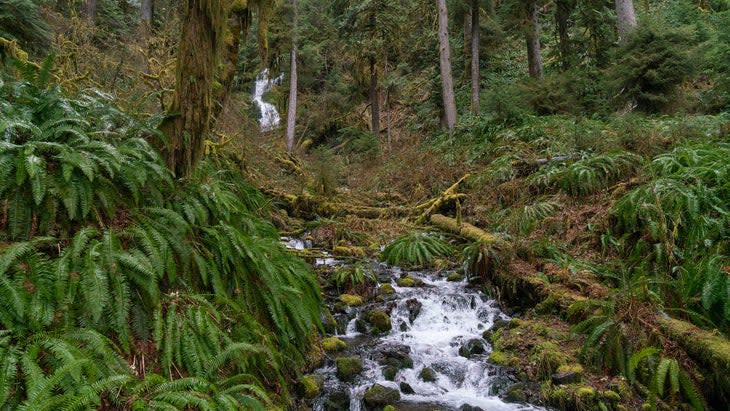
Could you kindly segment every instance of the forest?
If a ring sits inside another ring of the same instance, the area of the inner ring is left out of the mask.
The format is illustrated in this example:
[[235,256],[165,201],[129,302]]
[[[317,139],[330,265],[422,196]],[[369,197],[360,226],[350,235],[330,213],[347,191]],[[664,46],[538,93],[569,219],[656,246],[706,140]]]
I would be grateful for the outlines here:
[[729,410],[730,398],[730,0],[0,0],[0,410],[295,410],[312,411]]

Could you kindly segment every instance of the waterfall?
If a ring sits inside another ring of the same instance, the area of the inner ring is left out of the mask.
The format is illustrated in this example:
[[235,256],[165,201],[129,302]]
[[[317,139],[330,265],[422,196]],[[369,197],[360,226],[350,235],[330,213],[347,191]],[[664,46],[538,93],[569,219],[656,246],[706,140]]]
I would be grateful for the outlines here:
[[268,132],[277,128],[281,121],[280,115],[274,105],[266,102],[263,99],[264,94],[272,90],[274,86],[281,84],[283,80],[283,74],[273,79],[269,79],[269,68],[265,69],[257,76],[254,89],[252,100],[259,107],[260,113],[259,121],[262,132]]

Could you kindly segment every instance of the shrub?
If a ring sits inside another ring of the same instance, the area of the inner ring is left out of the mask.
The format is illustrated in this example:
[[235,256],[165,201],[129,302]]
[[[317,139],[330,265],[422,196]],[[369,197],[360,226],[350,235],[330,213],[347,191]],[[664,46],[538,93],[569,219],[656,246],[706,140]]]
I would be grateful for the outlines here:
[[383,252],[383,257],[388,264],[415,268],[425,267],[432,264],[435,257],[450,256],[453,252],[452,248],[442,240],[426,233],[413,233],[400,237],[386,247]]

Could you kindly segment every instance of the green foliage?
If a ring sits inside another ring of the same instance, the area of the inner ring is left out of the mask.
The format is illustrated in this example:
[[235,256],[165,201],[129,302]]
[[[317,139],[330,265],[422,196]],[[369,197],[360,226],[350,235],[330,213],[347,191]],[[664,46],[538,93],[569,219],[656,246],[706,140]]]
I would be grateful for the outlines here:
[[39,5],[34,0],[0,0],[0,37],[12,40],[17,40],[22,48],[33,52],[36,54],[45,54],[50,43],[52,35],[51,28],[39,11]]
[[634,30],[626,43],[617,52],[617,62],[612,71],[613,78],[621,95],[631,104],[636,104],[640,110],[648,112],[656,112],[660,111],[671,102],[676,87],[691,74],[694,68],[689,51],[693,42],[694,33],[680,30],[674,30],[647,24],[643,24]]
[[351,266],[346,266],[338,267],[332,275],[333,282],[339,291],[346,292],[367,284],[371,284],[375,283],[375,275],[370,269],[359,264]]
[[546,190],[552,188],[558,188],[565,192],[574,196],[584,196],[593,194],[635,174],[642,164],[643,160],[640,156],[629,152],[615,152],[588,157],[566,166],[559,164],[547,166],[528,178],[528,182],[538,190]]
[[383,257],[388,264],[399,266],[418,268],[431,265],[436,257],[450,256],[453,252],[451,246],[442,240],[427,233],[420,233],[416,232],[400,237],[386,247],[383,252]]
[[[33,82],[15,81],[0,84],[0,91],[7,99],[0,101],[0,174],[0,200],[6,205],[5,226],[0,229],[7,238],[29,240],[5,245],[0,253],[0,409],[76,409],[99,408],[102,398],[133,409],[265,409],[273,404],[266,390],[286,395],[289,376],[298,371],[314,330],[318,330],[321,299],[317,281],[309,265],[285,251],[273,226],[262,219],[269,203],[223,160],[204,162],[184,185],[176,185],[145,138],[154,135],[150,128],[113,108],[101,94],[68,98],[56,87],[48,87],[41,71]],[[146,370],[131,369],[123,357],[139,346],[148,347]],[[138,381],[138,376],[155,369],[164,374]]]

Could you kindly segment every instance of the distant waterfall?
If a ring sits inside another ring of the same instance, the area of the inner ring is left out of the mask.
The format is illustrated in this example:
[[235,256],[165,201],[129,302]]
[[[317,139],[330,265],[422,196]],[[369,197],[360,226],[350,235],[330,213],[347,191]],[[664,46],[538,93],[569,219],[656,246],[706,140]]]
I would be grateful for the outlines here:
[[264,94],[272,90],[274,86],[281,84],[283,78],[283,74],[273,79],[269,79],[269,68],[265,69],[257,76],[252,100],[259,107],[260,113],[259,121],[262,132],[268,132],[277,128],[280,124],[281,118],[276,108],[273,104],[268,103],[263,100]]

